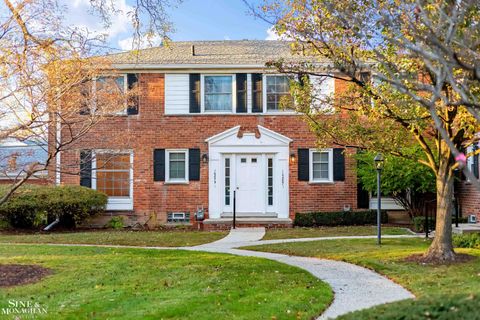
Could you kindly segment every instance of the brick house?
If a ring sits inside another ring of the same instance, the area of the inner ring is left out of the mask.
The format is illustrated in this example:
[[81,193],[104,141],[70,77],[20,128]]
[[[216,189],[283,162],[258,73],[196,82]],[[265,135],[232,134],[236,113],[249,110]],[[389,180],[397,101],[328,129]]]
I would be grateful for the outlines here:
[[[113,116],[95,127],[71,150],[62,152],[56,163],[66,165],[81,161],[81,175],[61,173],[56,176],[57,184],[79,184],[100,190],[110,195],[107,209],[112,213],[127,215],[134,220],[145,221],[152,218],[158,224],[179,223],[195,223],[194,213],[203,208],[205,214],[204,227],[217,227],[231,225],[234,199],[238,223],[246,225],[267,225],[290,226],[296,212],[356,210],[363,201],[357,198],[357,184],[354,159],[348,155],[356,151],[335,146],[320,150],[316,149],[316,138],[296,112],[280,109],[279,99],[289,92],[287,77],[274,73],[264,66],[267,61],[283,58],[287,61],[300,58],[291,55],[288,43],[277,41],[245,41],[230,41],[173,42],[170,46],[141,50],[135,57],[130,53],[111,55],[115,68],[122,73],[116,81],[127,88],[136,85],[139,89],[138,102],[122,114]],[[341,81],[330,78],[320,81],[311,76],[312,82],[322,94],[333,94],[345,85]]]

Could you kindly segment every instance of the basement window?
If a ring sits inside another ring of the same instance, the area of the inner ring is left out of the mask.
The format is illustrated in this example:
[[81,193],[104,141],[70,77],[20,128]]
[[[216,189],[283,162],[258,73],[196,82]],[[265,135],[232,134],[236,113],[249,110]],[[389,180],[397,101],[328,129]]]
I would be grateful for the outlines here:
[[167,215],[167,223],[172,223],[181,224],[190,223],[190,213],[188,212],[168,212]]

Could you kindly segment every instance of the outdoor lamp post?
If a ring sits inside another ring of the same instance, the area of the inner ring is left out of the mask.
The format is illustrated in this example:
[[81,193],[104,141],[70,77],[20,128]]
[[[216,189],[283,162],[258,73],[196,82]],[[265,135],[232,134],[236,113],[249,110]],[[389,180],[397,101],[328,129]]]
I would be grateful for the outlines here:
[[374,160],[374,164],[377,171],[377,244],[381,246],[381,172],[383,168],[384,160],[383,156],[380,152],[375,156]]

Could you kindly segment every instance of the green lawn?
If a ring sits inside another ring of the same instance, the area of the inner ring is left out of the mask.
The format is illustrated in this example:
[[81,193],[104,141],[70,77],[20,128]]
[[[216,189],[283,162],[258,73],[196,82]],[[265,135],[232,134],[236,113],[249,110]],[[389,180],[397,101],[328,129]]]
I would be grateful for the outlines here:
[[63,232],[43,233],[34,233],[16,234],[0,232],[0,243],[55,243],[78,244],[94,244],[117,245],[144,246],[160,246],[164,247],[191,246],[207,243],[218,240],[226,236],[227,232],[178,231],[118,231],[110,230],[108,231]]
[[[320,237],[343,236],[361,236],[376,235],[377,231],[375,226],[339,226],[335,227],[327,227],[305,228],[300,227],[280,229],[268,229],[263,239],[265,240],[276,239],[301,238]],[[399,235],[412,234],[405,229],[406,228],[395,227],[382,227],[382,234],[387,235]]]
[[182,251],[113,248],[32,246],[26,245],[0,245],[0,263],[38,264],[53,269],[54,273],[35,284],[0,289],[0,309],[6,307],[9,299],[35,302],[48,309],[48,314],[41,319],[309,319],[321,313],[331,301],[333,297],[330,287],[303,270],[264,259],[219,254]]
[[410,290],[417,296],[417,300],[394,303],[354,313],[343,317],[345,319],[480,319],[480,258],[480,249],[457,249],[458,252],[470,254],[477,257],[472,261],[459,264],[436,266],[403,261],[404,258],[412,254],[425,252],[430,242],[417,238],[404,238],[402,239],[383,239],[383,245],[379,248],[373,239],[339,240],[330,240],[257,246],[248,249],[281,253],[346,261],[370,268],[388,277],[401,284]]

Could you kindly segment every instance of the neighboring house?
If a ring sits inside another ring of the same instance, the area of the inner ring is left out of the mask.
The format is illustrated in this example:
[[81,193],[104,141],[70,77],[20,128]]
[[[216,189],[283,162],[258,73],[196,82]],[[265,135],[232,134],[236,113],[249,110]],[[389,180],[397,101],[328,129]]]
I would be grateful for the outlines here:
[[[127,89],[137,85],[140,91],[137,104],[94,127],[87,136],[77,143],[78,151],[62,151],[59,163],[64,167],[81,160],[81,175],[63,173],[57,177],[57,183],[84,185],[109,194],[108,210],[144,221],[153,216],[158,223],[194,223],[194,213],[203,208],[206,216],[205,225],[213,228],[231,224],[235,197],[237,223],[252,225],[290,225],[296,212],[359,210],[358,200],[368,209],[368,201],[357,199],[357,182],[354,159],[347,155],[356,151],[333,146],[320,150],[316,150],[316,139],[304,121],[294,112],[280,109],[280,97],[289,94],[289,81],[284,75],[274,73],[265,67],[266,62],[282,58],[287,61],[301,58],[290,54],[289,44],[281,41],[245,41],[230,41],[173,42],[169,46],[141,50],[137,56],[127,53],[112,55],[115,67],[124,75],[115,80]],[[323,94],[333,94],[345,85],[342,81],[329,78],[324,81],[309,78]]]
[[[460,212],[463,217],[467,217],[474,214],[479,222],[480,218],[480,191],[463,175],[461,175],[461,179],[456,183],[455,188],[455,194],[459,204]],[[476,155],[467,159],[467,165],[473,174],[478,180],[479,174],[480,169],[479,164],[479,155]],[[473,151],[478,149],[478,143],[475,143],[467,148],[466,151],[467,154]]]
[[[44,164],[48,158],[47,146],[35,141],[21,141],[14,139],[6,139],[0,143],[0,184],[8,184],[20,179],[25,176],[25,170],[31,165],[35,163]],[[47,183],[47,171],[40,171],[29,178],[28,183],[39,183],[43,184]]]

